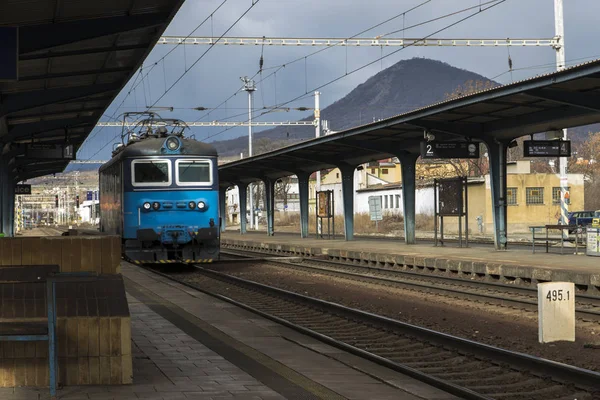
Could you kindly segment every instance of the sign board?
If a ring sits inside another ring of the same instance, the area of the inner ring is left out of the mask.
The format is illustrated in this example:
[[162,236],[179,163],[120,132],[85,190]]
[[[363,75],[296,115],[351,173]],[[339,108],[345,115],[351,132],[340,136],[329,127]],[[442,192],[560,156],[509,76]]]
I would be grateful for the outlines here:
[[13,81],[18,80],[18,27],[0,27],[0,81]]
[[31,194],[31,185],[29,184],[17,184],[15,187],[15,194],[20,195],[27,195]]
[[74,148],[72,144],[68,145],[58,145],[36,144],[26,144],[26,157],[36,159],[45,159],[68,160],[75,160]]
[[439,180],[438,193],[439,215],[446,216],[460,216],[464,215],[463,210],[463,180],[459,178],[455,179],[449,179]]
[[589,227],[585,229],[587,234],[586,251],[586,255],[591,256],[595,256],[600,257],[600,228],[593,228],[595,227],[589,228]]
[[331,191],[317,191],[318,208],[317,212],[318,210],[317,216],[323,218],[330,218],[332,210],[331,209],[331,199],[333,192]]
[[595,228],[600,228],[600,218],[593,218],[592,221],[592,227]]
[[368,201],[369,205],[370,219],[372,221],[380,221],[383,219],[382,204],[382,197],[380,196],[369,196]]
[[571,141],[555,140],[524,140],[524,157],[571,157]]
[[545,282],[538,285],[538,316],[539,338],[539,343],[546,343],[558,341],[575,341],[575,287],[573,282]]
[[93,192],[91,191],[87,191],[86,196],[86,200],[89,201],[93,200]]
[[453,158],[479,158],[480,154],[479,149],[479,144],[471,142],[452,142],[430,141],[428,142],[421,142],[421,157],[424,159]]

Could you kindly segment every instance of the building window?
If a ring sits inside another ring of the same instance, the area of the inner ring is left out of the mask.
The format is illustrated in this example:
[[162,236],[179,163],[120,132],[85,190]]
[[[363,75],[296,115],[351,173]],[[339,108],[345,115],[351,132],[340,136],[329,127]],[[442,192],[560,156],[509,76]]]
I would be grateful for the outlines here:
[[544,188],[542,187],[533,187],[531,188],[526,188],[526,204],[529,205],[544,204]]
[[375,174],[375,168],[371,168],[371,174]]
[[517,205],[517,195],[518,189],[514,187],[510,187],[508,188],[507,189],[507,205]]
[[388,174],[388,169],[386,168],[382,168],[381,170],[381,174],[383,175]]
[[396,208],[399,209],[400,207],[399,203],[400,199],[400,195],[396,195]]
[[[561,201],[561,188],[559,187],[553,187],[552,190],[552,201],[553,205],[559,205]],[[566,200],[566,204],[570,204],[570,195],[564,200]],[[570,187],[566,187],[566,191],[570,194]]]
[[384,208],[387,209],[388,207],[388,198],[387,196],[383,196],[384,198]]
[[339,173],[336,173],[336,178],[339,178]]

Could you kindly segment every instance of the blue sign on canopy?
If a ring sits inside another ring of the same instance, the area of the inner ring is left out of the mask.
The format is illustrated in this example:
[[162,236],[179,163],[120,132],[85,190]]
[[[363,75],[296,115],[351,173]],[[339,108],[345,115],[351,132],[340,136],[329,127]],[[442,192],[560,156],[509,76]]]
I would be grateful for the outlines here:
[[12,81],[18,79],[18,27],[0,27],[0,81]]

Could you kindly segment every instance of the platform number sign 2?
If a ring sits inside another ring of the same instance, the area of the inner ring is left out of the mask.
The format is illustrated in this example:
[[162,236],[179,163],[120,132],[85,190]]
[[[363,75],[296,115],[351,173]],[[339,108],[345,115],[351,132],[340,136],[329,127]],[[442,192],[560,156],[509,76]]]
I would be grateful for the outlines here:
[[432,157],[434,156],[433,149],[431,144],[427,144],[426,147],[426,154],[428,157]]
[[463,158],[479,158],[479,144],[472,142],[457,142],[435,141],[423,142],[421,144],[421,157],[427,159],[427,158],[432,159]]

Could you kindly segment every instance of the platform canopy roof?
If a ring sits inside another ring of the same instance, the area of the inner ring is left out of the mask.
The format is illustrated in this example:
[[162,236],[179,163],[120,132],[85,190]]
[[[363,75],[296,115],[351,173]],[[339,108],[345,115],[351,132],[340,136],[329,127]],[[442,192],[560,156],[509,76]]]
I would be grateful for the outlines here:
[[265,178],[276,179],[283,176],[338,167],[342,165],[356,166],[366,162],[409,154],[420,154],[420,142],[424,140],[424,131],[428,130],[435,136],[435,140],[452,141],[501,141],[507,144],[514,139],[527,135],[600,122],[600,59],[557,72],[482,91],[432,105],[382,120],[306,141],[253,157],[221,165],[219,171],[221,186],[227,186]]
[[182,4],[184,0],[108,0],[88,1],[28,0],[28,1],[0,1],[0,27],[18,27],[18,80],[0,81],[0,149],[3,161],[8,162],[11,176],[18,181],[64,170],[69,160],[44,160],[25,155],[30,144],[62,145],[66,142],[72,144],[76,152],[107,108],[147,56]]

